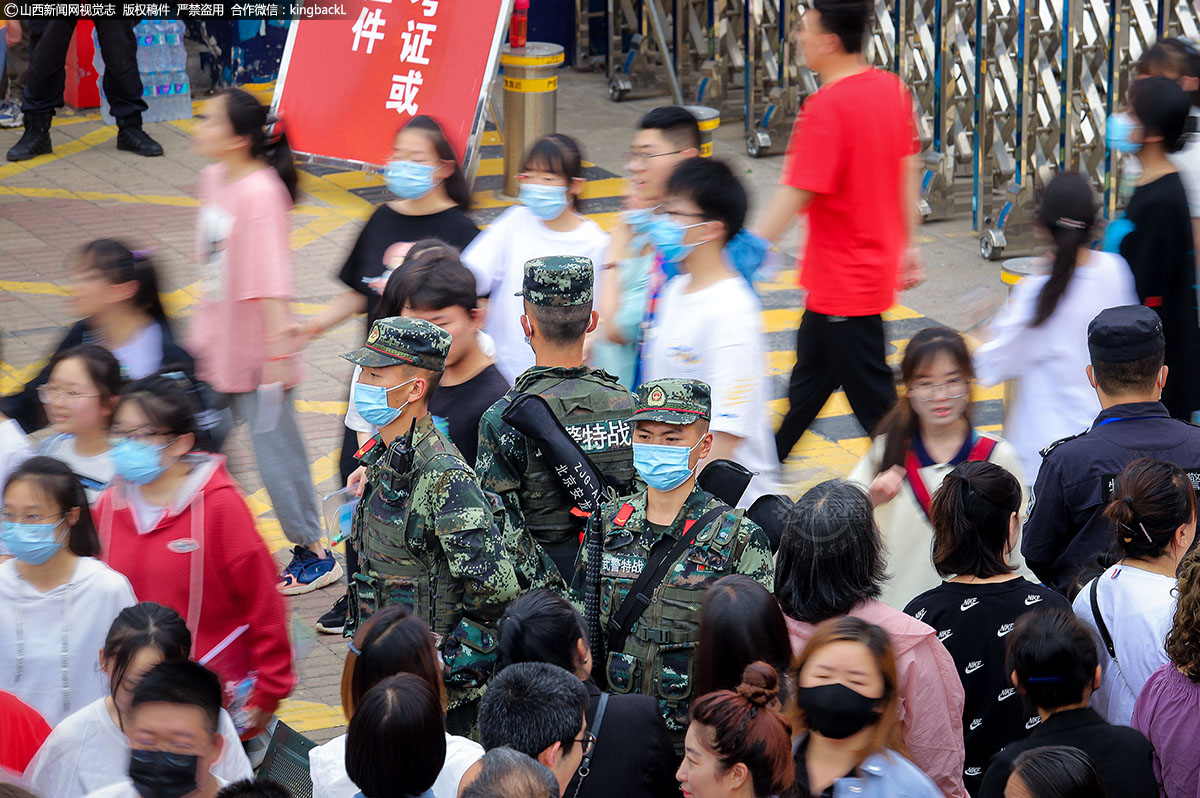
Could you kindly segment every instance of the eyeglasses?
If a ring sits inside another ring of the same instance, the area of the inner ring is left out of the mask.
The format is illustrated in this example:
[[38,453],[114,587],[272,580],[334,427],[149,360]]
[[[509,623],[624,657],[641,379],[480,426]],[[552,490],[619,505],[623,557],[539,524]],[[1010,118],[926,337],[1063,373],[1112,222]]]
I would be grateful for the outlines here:
[[934,401],[937,397],[954,400],[964,398],[969,392],[969,382],[965,378],[956,377],[941,383],[920,382],[908,388],[908,392],[914,399],[924,402]]
[[652,210],[652,214],[657,217],[666,217],[673,218],[678,217],[700,219],[707,221],[712,221],[705,214],[701,213],[684,212],[667,210],[661,205],[656,207]]
[[37,394],[42,404],[60,404],[67,407],[75,407],[82,398],[99,398],[98,394],[85,395],[73,390],[64,389],[44,384],[37,388]]
[[628,152],[624,154],[625,163],[630,164],[640,163],[643,164],[650,159],[662,157],[676,154],[680,154],[684,150],[677,150],[668,152],[658,153]]
[[573,741],[582,745],[582,756],[586,757],[591,753],[596,741],[595,735],[589,731],[587,731],[582,739],[577,738]]
[[153,442],[152,439],[172,435],[167,431],[155,431],[127,430],[115,427],[109,430],[108,436],[110,445],[114,445],[123,440],[130,440],[139,443],[144,443]]
[[13,514],[0,509],[0,518],[4,523],[25,524],[42,524],[47,522],[52,518],[64,516],[66,513],[61,512],[47,516],[42,516],[34,514],[29,514],[22,516]]

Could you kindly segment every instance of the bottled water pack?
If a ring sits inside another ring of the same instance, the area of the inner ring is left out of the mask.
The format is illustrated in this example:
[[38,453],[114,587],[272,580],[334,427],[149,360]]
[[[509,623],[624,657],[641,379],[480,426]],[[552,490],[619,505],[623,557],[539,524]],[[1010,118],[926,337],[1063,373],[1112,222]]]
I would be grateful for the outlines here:
[[[186,67],[187,56],[183,40],[185,25],[181,20],[142,20],[133,28],[137,41],[137,62],[143,88],[143,99],[149,107],[143,115],[143,122],[158,122],[192,118],[192,108],[190,88]],[[97,38],[93,31],[95,50],[94,64],[99,76],[102,118],[106,124],[115,124],[103,86],[105,68]]]

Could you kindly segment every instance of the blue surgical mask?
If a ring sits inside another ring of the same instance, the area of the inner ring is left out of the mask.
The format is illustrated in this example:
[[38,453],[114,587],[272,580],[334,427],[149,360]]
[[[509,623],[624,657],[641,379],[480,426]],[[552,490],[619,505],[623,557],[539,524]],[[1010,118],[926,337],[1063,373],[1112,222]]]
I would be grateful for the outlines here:
[[0,534],[7,549],[18,561],[31,565],[40,565],[45,563],[63,546],[64,542],[57,540],[56,530],[62,521],[52,524],[23,523],[6,521],[0,523]]
[[127,438],[117,441],[109,453],[117,475],[127,482],[140,485],[145,485],[159,478],[169,465],[162,462],[162,453],[167,444],[153,444]]
[[408,402],[397,408],[390,406],[388,402],[388,393],[411,383],[418,379],[414,377],[404,383],[388,388],[381,386],[375,386],[359,382],[354,385],[354,400],[355,408],[363,419],[374,426],[381,429],[395,421],[402,413]]
[[1109,147],[1127,154],[1134,154],[1141,150],[1142,144],[1132,140],[1132,133],[1139,127],[1128,113],[1119,113],[1108,116],[1106,128],[1106,137]]
[[667,492],[681,485],[690,477],[694,470],[690,465],[690,455],[701,442],[692,447],[673,445],[644,444],[635,442],[633,446],[633,459],[635,469],[649,487],[662,492]]
[[543,221],[548,221],[558,218],[568,207],[567,187],[530,184],[521,184],[519,191],[518,200],[536,216]]
[[658,250],[662,255],[665,262],[676,263],[683,261],[699,243],[684,243],[684,238],[687,230],[708,223],[702,222],[690,225],[683,225],[676,222],[665,215],[660,214],[655,220],[650,230],[651,239]]
[[435,170],[434,166],[406,160],[396,160],[388,162],[384,172],[385,180],[388,190],[401,199],[415,199],[423,196],[433,189],[435,184],[433,178]]
[[629,209],[621,212],[622,221],[632,229],[636,235],[643,235],[649,231],[653,223],[654,217],[654,209],[650,208],[642,209]]

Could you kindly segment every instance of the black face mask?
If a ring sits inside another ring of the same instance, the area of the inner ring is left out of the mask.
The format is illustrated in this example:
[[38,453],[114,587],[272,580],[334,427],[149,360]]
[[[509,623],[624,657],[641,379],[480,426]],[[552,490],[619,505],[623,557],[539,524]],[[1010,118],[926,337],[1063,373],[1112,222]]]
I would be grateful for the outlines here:
[[198,789],[196,779],[198,763],[198,757],[194,755],[175,754],[162,751],[133,749],[131,753],[129,775],[141,798],[180,798]]
[[816,687],[800,687],[797,692],[797,700],[810,729],[829,739],[846,739],[879,720],[878,707],[882,699],[867,697],[840,683],[835,683]]

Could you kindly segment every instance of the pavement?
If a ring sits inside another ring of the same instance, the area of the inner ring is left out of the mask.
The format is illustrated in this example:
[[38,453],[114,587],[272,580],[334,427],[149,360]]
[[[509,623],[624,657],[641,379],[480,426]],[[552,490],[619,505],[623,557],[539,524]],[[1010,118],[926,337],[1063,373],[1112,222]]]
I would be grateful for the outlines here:
[[[162,158],[144,159],[115,150],[115,127],[102,125],[97,111],[59,114],[53,129],[54,153],[24,163],[0,163],[0,393],[7,393],[36,374],[72,319],[65,303],[71,259],[84,243],[100,237],[116,237],[135,249],[154,248],[168,311],[181,331],[198,296],[198,274],[189,257],[196,215],[196,178],[206,161],[188,151],[190,120],[146,126],[167,152]],[[291,238],[299,295],[293,307],[300,318],[315,314],[343,288],[335,276],[367,216],[388,195],[377,176],[310,166],[303,171]],[[968,217],[925,225],[919,237],[930,279],[887,313],[890,360],[895,366],[906,341],[918,330],[938,321],[960,329],[972,322],[968,298],[983,293],[1002,297],[998,266],[981,261]],[[592,164],[582,210],[609,228],[622,190],[622,159],[638,117],[665,97],[610,103],[603,75],[565,71],[560,79],[558,130],[578,138]],[[290,725],[319,743],[345,731],[338,695],[346,644],[341,638],[314,634],[313,623],[342,592],[339,586],[288,599],[300,682],[278,713]],[[309,379],[296,391],[300,425],[306,437],[314,489],[322,496],[338,489],[337,460],[351,366],[337,356],[361,344],[362,320],[352,319],[312,343],[307,351]],[[785,467],[788,489],[794,496],[819,480],[845,475],[865,452],[869,441],[851,414],[843,394],[832,397]],[[759,286],[777,397],[783,397],[802,300],[791,266]],[[258,476],[244,428],[225,446],[230,470],[242,485],[263,538],[283,566],[289,549]],[[745,152],[740,119],[724,123],[714,138],[714,156],[728,160],[747,184],[754,208],[761,208],[778,179],[783,158],[750,159]],[[488,132],[476,185],[476,221],[485,225],[509,203],[495,194],[500,182],[502,148],[498,133]],[[976,423],[986,429],[999,429],[1001,389],[976,390]],[[8,150],[22,131],[0,131],[0,153]],[[772,412],[783,412],[786,399],[773,401]],[[794,251],[794,236],[783,247]]]

